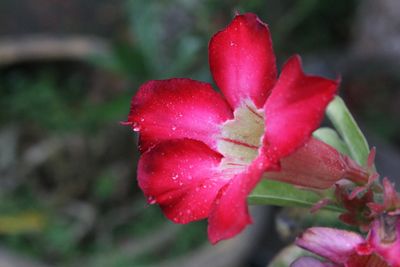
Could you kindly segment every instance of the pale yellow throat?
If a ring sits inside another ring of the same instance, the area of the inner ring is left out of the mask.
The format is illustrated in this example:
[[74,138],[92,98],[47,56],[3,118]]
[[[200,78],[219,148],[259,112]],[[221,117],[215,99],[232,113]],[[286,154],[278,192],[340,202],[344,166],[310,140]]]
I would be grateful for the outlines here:
[[244,170],[258,155],[258,150],[261,145],[263,135],[265,130],[264,113],[263,109],[258,109],[251,100],[243,101],[241,106],[234,111],[234,118],[225,122],[222,126],[221,132],[218,137],[217,146],[218,151],[224,156],[220,166],[227,175],[238,173]]

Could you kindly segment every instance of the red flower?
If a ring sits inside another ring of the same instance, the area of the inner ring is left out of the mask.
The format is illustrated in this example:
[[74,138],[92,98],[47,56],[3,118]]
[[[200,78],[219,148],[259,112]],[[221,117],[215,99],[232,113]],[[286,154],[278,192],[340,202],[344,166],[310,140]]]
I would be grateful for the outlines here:
[[301,257],[292,264],[291,267],[300,267],[304,266],[313,267],[321,267],[325,266],[340,267],[400,267],[400,217],[383,214],[373,222],[371,230],[366,240],[358,234],[348,231],[322,227],[314,227],[309,229],[300,237],[296,241],[297,245],[329,260],[329,262],[321,262],[310,257]]
[[302,71],[300,57],[294,56],[285,65],[277,81],[275,60],[268,28],[253,14],[237,15],[228,27],[214,35],[209,44],[209,57],[211,72],[217,85],[221,90],[226,99],[213,90],[210,84],[187,79],[174,79],[148,82],[141,86],[137,94],[133,98],[127,124],[140,133],[139,148],[142,153],[138,168],[138,179],[140,187],[148,198],[149,203],[158,203],[167,217],[178,224],[208,218],[209,225],[208,230],[210,242],[214,243],[238,234],[251,220],[247,210],[246,198],[256,185],[265,171],[278,168],[280,158],[287,156],[308,140],[312,132],[321,121],[326,105],[330,102],[337,87],[337,82],[319,77],[305,75]]

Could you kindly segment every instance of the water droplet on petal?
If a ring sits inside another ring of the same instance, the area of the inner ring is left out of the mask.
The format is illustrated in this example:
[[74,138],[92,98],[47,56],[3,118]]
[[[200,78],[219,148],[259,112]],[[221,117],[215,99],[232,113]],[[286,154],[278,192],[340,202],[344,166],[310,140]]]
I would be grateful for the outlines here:
[[156,200],[153,196],[149,196],[147,199],[148,203],[152,205],[155,204],[156,204]]
[[132,124],[131,122],[131,127],[133,131],[138,132],[140,129],[140,125],[139,127],[138,123],[134,122]]

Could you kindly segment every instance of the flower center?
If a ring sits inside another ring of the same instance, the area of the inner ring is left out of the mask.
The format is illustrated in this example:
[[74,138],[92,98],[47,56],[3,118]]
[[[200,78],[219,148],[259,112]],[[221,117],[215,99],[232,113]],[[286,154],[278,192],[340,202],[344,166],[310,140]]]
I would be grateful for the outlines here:
[[243,101],[241,106],[234,111],[234,119],[226,121],[222,126],[221,133],[218,138],[217,147],[218,150],[224,157],[220,165],[226,174],[233,174],[241,172],[257,157],[259,148],[261,144],[263,135],[265,130],[264,113],[262,109],[258,109],[251,100]]

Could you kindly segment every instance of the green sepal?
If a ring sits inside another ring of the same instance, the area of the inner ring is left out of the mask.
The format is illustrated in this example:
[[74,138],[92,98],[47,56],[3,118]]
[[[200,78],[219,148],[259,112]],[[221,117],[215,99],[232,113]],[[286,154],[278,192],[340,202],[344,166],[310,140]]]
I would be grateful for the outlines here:
[[326,113],[331,122],[342,138],[346,144],[349,150],[351,157],[358,163],[363,166],[366,166],[370,149],[365,137],[356,122],[342,99],[338,95],[335,98],[328,106]]
[[322,127],[313,132],[313,136],[323,142],[333,147],[337,150],[343,154],[350,156],[350,152],[348,147],[347,146],[334,129],[327,127]]
[[[291,207],[312,207],[321,200],[325,198],[330,198],[332,195],[332,193],[325,189],[324,194],[317,194],[316,192],[307,190],[305,189],[301,189],[290,184],[271,180],[263,179],[248,197],[248,203],[256,205],[269,205]],[[344,210],[338,206],[330,204],[323,207],[322,209],[339,212],[343,212]]]

